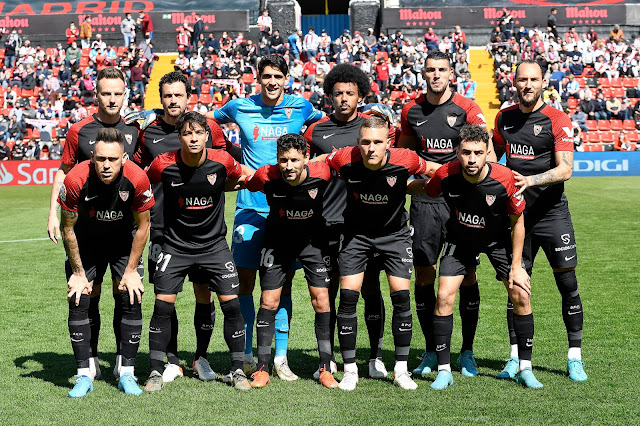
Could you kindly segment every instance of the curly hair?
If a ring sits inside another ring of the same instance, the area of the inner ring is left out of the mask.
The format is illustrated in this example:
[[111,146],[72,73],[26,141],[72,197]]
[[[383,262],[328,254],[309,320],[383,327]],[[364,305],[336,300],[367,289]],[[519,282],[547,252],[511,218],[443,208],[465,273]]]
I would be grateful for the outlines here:
[[333,88],[336,83],[354,83],[358,88],[358,93],[359,97],[364,97],[370,92],[370,86],[369,77],[360,69],[350,64],[339,64],[334,66],[325,77],[323,85],[324,94],[332,95]]

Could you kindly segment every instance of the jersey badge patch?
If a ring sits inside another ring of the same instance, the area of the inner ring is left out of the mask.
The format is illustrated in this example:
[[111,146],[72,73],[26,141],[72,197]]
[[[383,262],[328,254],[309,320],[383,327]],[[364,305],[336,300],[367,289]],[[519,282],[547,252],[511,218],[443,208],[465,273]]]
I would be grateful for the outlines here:
[[318,193],[318,189],[317,188],[313,188],[308,190],[309,196],[313,199],[315,199]]
[[495,195],[488,195],[487,193],[486,197],[486,201],[489,207],[490,206],[495,203],[496,197]]
[[534,125],[533,127],[534,135],[537,136],[539,135],[542,130],[542,125]]
[[125,134],[125,138],[128,144],[130,145],[132,142],[132,135],[128,134]]
[[447,123],[448,123],[450,127],[454,127],[456,122],[457,118],[456,116],[447,116]]
[[388,183],[390,187],[393,187],[395,184],[397,180],[397,177],[395,176],[389,176],[385,179],[387,179],[387,183]]
[[60,189],[60,194],[59,192],[60,199],[64,202],[66,202],[67,190],[65,185],[63,184]]
[[209,174],[208,176],[207,174],[207,179],[211,185],[214,185],[217,179],[217,174]]
[[129,196],[129,191],[119,191],[119,195],[123,202],[126,202],[128,200]]
[[291,118],[292,112],[293,112],[293,108],[285,108],[285,113],[287,117],[287,118]]

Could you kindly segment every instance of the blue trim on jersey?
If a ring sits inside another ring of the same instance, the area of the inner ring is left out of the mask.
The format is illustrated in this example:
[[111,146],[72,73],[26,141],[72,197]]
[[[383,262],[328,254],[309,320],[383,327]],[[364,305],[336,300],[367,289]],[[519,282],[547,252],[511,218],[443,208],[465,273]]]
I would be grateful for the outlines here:
[[[268,106],[262,102],[261,95],[257,94],[247,98],[238,98],[229,102],[222,107],[214,111],[214,118],[220,123],[236,122],[240,130],[242,156],[242,163],[256,170],[264,165],[276,163],[276,142],[279,136],[289,133],[300,133],[302,126],[310,124],[320,119],[323,115],[321,111],[316,110],[310,102],[303,98],[289,95],[284,95],[282,102],[274,107]],[[237,197],[237,207],[243,209],[250,209],[260,212],[266,213],[270,210],[264,193],[240,190]]]

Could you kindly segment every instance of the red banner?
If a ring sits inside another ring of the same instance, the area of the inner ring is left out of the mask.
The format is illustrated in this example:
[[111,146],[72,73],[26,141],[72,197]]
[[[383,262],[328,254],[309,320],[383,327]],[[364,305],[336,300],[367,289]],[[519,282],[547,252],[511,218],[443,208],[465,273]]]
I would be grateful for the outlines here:
[[42,160],[38,161],[0,161],[0,186],[44,185],[52,185],[55,174],[61,164],[59,160]]

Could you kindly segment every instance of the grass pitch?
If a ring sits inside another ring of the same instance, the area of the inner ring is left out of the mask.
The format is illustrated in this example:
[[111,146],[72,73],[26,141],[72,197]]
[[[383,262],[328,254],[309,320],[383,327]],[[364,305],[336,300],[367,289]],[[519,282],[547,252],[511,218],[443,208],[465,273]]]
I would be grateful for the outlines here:
[[[299,275],[294,290],[294,316],[291,329],[289,363],[302,378],[298,383],[285,383],[276,379],[265,389],[241,393],[219,382],[203,383],[194,378],[190,369],[195,342],[193,327],[194,299],[188,285],[178,299],[177,309],[180,320],[179,348],[187,376],[167,385],[162,392],[136,398],[122,395],[111,375],[115,353],[111,324],[113,301],[106,285],[101,299],[102,325],[100,345],[103,380],[95,382],[95,391],[80,401],[67,398],[75,368],[67,327],[67,305],[65,300],[64,249],[44,240],[9,242],[4,241],[44,238],[50,187],[0,188],[0,312],[0,424],[115,424],[189,423],[364,424],[487,423],[640,424],[640,398],[637,388],[640,378],[637,347],[640,340],[640,295],[637,270],[638,240],[640,233],[640,178],[575,178],[566,184],[576,232],[579,256],[578,276],[585,313],[583,354],[589,379],[586,383],[572,383],[565,375],[567,342],[560,309],[560,298],[542,251],[538,257],[532,281],[535,324],[534,371],[545,387],[537,392],[495,378],[509,352],[505,318],[506,293],[485,257],[478,270],[481,294],[480,320],[474,349],[479,365],[480,377],[466,378],[454,372],[454,387],[439,393],[428,388],[436,374],[426,379],[416,378],[419,388],[414,392],[399,390],[388,381],[375,381],[367,378],[368,343],[360,303],[358,353],[361,380],[355,392],[324,389],[310,377],[317,366],[312,310],[304,283]],[[153,290],[149,285],[143,301],[144,329],[136,371],[142,384],[149,373],[147,328],[153,305]],[[220,309],[208,357],[216,373],[229,370],[229,361],[222,334]],[[416,316],[409,366],[414,368],[425,345]],[[384,360],[390,371],[393,365],[393,349],[389,313],[386,325]],[[457,313],[452,343],[454,363],[461,340]],[[227,206],[228,224],[232,220],[233,195],[229,195]],[[388,312],[391,308],[387,290],[383,291]],[[336,341],[339,367],[341,359]]]

